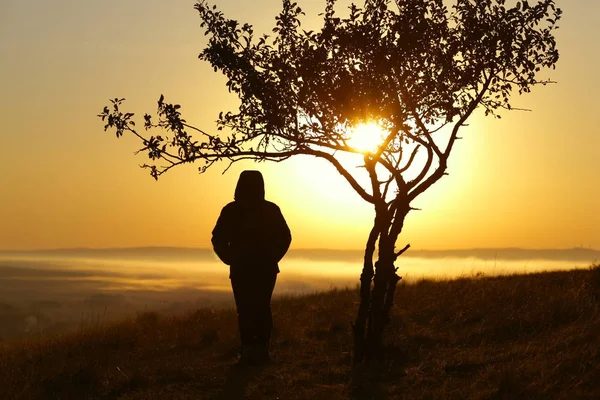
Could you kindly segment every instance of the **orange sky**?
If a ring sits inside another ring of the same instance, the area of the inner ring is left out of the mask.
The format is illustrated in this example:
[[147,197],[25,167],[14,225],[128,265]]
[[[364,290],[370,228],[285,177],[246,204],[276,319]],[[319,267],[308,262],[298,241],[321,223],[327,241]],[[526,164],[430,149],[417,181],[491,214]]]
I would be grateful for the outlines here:
[[[362,248],[371,224],[372,211],[326,162],[302,158],[278,164],[238,164],[224,176],[220,167],[200,176],[193,165],[169,172],[157,183],[138,167],[146,159],[132,156],[137,144],[133,139],[117,139],[105,132],[96,116],[111,97],[126,97],[128,108],[138,113],[153,112],[159,94],[182,105],[187,120],[210,130],[219,111],[229,109],[236,103],[224,86],[224,79],[196,58],[205,43],[192,1],[127,0],[79,1],[4,0],[0,4],[0,155],[0,249],[28,249],[70,247],[182,246],[209,247],[210,232],[222,205],[232,200],[234,185],[242,168],[260,169],[266,177],[267,197],[280,205],[294,234],[294,248]],[[578,246],[600,248],[600,181],[599,177],[600,141],[596,116],[600,86],[598,75],[600,32],[597,27],[600,4],[597,0],[556,1],[565,12],[557,38],[561,57],[556,71],[547,75],[560,83],[535,89],[533,94],[513,99],[512,104],[535,111],[505,113],[500,121],[476,115],[458,144],[449,165],[449,174],[412,205],[424,210],[411,214],[400,240],[422,250],[482,247],[560,248]],[[219,0],[219,7],[229,16],[255,24],[257,31],[270,31],[280,0]],[[300,0],[307,14],[307,27],[316,24],[323,0]]]

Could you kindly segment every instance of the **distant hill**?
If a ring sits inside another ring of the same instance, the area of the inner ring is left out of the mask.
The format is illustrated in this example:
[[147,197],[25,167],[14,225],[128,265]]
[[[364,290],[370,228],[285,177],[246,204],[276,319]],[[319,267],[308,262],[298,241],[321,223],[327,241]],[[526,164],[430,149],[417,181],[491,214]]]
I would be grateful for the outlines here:
[[444,250],[435,251],[417,250],[408,256],[413,257],[436,258],[444,258],[453,257],[457,258],[470,257],[488,260],[492,259],[515,260],[541,260],[590,261],[588,262],[600,261],[600,251],[598,250],[583,248],[559,249],[531,249],[509,248],[487,249]]
[[19,256],[24,257],[28,256],[43,257],[67,257],[90,258],[106,258],[129,259],[144,259],[149,258],[153,259],[194,258],[199,258],[214,257],[213,249],[197,248],[173,247],[133,247],[131,248],[103,248],[99,249],[89,248],[73,248],[17,251],[0,251],[0,256]]
[[[582,261],[591,263],[596,261],[600,261],[600,250],[582,248],[562,249],[531,249],[509,248],[491,248],[487,249],[434,250],[409,250],[401,257],[416,258],[475,258],[485,260],[492,260],[496,259],[507,260],[549,260]],[[349,260],[353,261],[362,259],[363,255],[362,251],[337,250],[319,249],[308,249],[306,250],[293,250],[289,253],[291,257],[305,258],[319,260]]]
[[[137,247],[135,248],[118,248],[96,249],[83,248],[24,251],[0,251],[0,257],[67,257],[90,258],[170,260],[175,259],[216,259],[212,249],[202,248],[167,247]],[[582,248],[560,249],[485,248],[481,249],[435,250],[416,250],[410,249],[402,257],[417,258],[475,258],[485,260],[544,260],[593,262],[600,261],[600,250]],[[363,254],[362,250],[303,249],[291,249],[286,257],[326,261],[350,261],[354,262],[362,260]]]

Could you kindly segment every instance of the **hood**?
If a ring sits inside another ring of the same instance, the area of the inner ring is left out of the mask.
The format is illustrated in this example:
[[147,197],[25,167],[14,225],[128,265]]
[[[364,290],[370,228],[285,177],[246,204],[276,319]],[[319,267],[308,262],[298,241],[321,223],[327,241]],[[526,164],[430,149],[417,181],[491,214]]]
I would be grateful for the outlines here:
[[265,196],[264,182],[262,174],[258,171],[252,170],[246,170],[241,173],[235,190],[235,195],[234,197],[236,201],[248,202],[264,200]]

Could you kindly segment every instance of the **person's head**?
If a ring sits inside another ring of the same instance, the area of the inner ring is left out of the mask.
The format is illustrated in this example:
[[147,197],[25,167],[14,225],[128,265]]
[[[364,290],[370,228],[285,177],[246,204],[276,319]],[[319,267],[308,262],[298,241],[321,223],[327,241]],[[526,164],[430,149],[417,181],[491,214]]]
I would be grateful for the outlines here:
[[235,191],[234,199],[237,201],[247,202],[260,201],[265,199],[265,192],[263,176],[259,171],[253,170],[245,170],[240,175]]

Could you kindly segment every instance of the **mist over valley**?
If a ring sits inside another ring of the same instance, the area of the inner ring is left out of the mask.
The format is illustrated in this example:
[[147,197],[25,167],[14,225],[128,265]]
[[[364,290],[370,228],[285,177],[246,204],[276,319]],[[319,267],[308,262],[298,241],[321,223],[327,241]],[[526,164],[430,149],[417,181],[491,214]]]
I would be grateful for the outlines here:
[[[114,249],[63,249],[36,251],[0,251],[0,337],[4,340],[26,336],[55,333],[92,324],[100,324],[149,310],[165,313],[183,313],[192,309],[234,307],[228,276],[228,268],[218,260],[211,249],[187,248],[150,247]],[[416,250],[408,252],[396,262],[404,283],[409,284],[423,278],[446,279],[480,274],[493,275],[587,268],[600,259],[600,251],[577,248],[561,250],[483,249],[437,251]],[[299,295],[337,288],[356,287],[361,269],[362,252],[320,249],[292,249],[281,263],[275,296]]]

